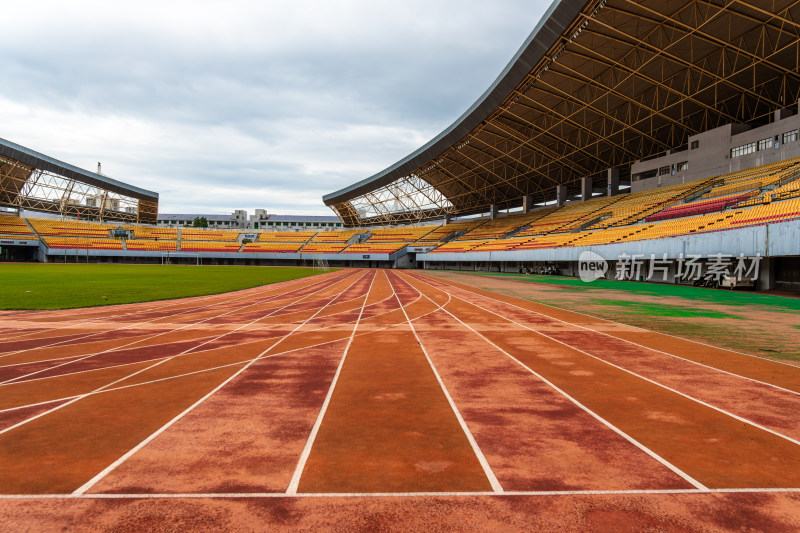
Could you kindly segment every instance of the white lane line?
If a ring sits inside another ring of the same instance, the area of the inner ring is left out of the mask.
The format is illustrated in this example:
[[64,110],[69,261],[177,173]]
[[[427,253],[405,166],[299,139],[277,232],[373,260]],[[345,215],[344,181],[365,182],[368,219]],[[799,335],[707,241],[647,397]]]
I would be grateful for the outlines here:
[[[159,333],[118,346],[101,351],[93,353],[46,368],[0,382],[0,386],[17,382],[29,377],[88,359],[100,355],[117,351],[123,348],[133,346],[156,338],[189,328],[191,328],[212,320],[253,307],[261,305],[266,302],[260,301],[238,308],[232,309],[223,313],[217,314],[198,321],[189,323],[177,328],[163,331]],[[251,322],[240,326],[221,335],[212,338],[194,347],[195,348],[206,344],[250,325],[259,320],[273,315],[277,312],[302,300],[306,297],[301,297],[269,314]],[[325,287],[333,287],[342,280],[333,282]],[[144,345],[137,348],[149,348],[151,345]],[[323,288],[309,294],[315,294],[326,288]],[[177,355],[181,355],[193,349],[191,348]],[[191,341],[195,341],[199,339],[188,339]],[[314,284],[308,286],[313,288]],[[204,336],[202,338],[208,338]]]
[[501,494],[489,491],[457,492],[337,493],[302,493],[291,495],[284,493],[160,493],[101,493],[79,494],[20,494],[0,495],[0,500],[49,500],[138,499],[244,499],[248,498],[260,499],[339,498],[453,498],[486,497],[498,498],[513,497],[605,496],[685,495],[742,494],[800,494],[800,488],[791,487],[789,488],[754,488],[700,489],[607,490],[584,490],[534,491],[507,491]]
[[[404,306],[400,300],[396,290],[395,295],[400,306],[413,334],[427,361],[440,387],[459,423],[491,486],[495,493],[503,493],[504,491],[481,449],[451,396],[448,390],[429,355],[406,311]],[[431,299],[426,297],[432,303],[437,306],[437,310],[441,309],[450,302],[451,297],[448,294],[448,301],[443,305],[439,305]],[[408,286],[422,296],[422,292],[402,281]]]
[[[795,395],[800,396],[800,392],[736,373],[685,358],[672,353],[648,346],[601,331],[564,320],[539,311],[535,311],[521,306],[486,295],[455,286],[450,286],[477,296],[513,307],[532,314],[542,316],[554,321],[559,322],[618,340],[618,341],[636,346],[699,366],[763,385]],[[632,326],[628,326],[644,332],[668,336],[729,352],[771,362],[786,363],[769,359],[709,345],[658,332]],[[593,318],[593,316],[537,302],[530,302],[573,313]],[[627,326],[626,324],[607,321],[612,323]],[[788,366],[796,366],[789,364]]]
[[[49,362],[61,361],[67,359],[67,363],[75,362],[80,358],[85,356],[78,355],[19,363],[8,365],[0,365],[0,369]],[[124,366],[139,363],[137,362],[133,362],[116,365],[112,365],[105,367],[72,372],[38,378],[32,378],[24,381],[29,382],[66,376]],[[353,309],[341,311],[327,315],[320,318],[326,318],[348,313],[358,308],[354,307]],[[237,343],[238,346],[244,346],[249,344],[263,341],[265,339],[257,339],[245,342]],[[171,341],[164,343],[145,345],[146,348],[151,348],[168,344],[172,344],[175,341]],[[365,296],[359,296],[339,303],[347,303],[358,300]],[[314,331],[319,331],[334,327],[337,325],[325,326]],[[211,335],[197,338],[191,340],[209,339]],[[18,384],[16,383],[0,383],[0,387],[8,385]],[[391,298],[387,298],[378,302],[375,302],[368,307],[375,305]],[[288,323],[279,325],[291,325],[300,321],[295,321]],[[104,352],[96,352],[88,355],[97,355]],[[343,324],[351,323],[352,321],[340,323]]]
[[[95,336],[111,332],[121,331],[169,317],[170,318],[183,315],[203,309],[208,307],[208,303],[194,300],[190,303],[198,305],[186,308],[177,314],[166,314],[132,324],[112,329],[108,329],[53,343],[0,354],[0,359],[13,355],[38,349],[54,347],[78,340],[83,340]],[[181,303],[187,303],[179,300],[172,300],[173,304],[164,307],[156,306],[138,311],[116,315],[98,317],[74,323],[70,322],[57,328],[53,328],[49,330],[55,332],[63,329],[78,328],[94,323],[100,324],[102,320],[118,320],[126,316],[161,310],[166,311],[174,307],[179,307]],[[274,295],[270,289],[275,288],[273,284],[265,287],[259,287],[260,291],[254,291],[255,294],[242,294],[226,300],[220,299],[219,304],[227,305],[233,302],[254,297],[261,298],[265,301],[270,301]],[[24,336],[0,340],[1,343],[10,342],[17,342]],[[300,288],[311,286],[318,282],[325,282],[329,276],[322,280],[316,280],[306,285],[302,284]],[[286,283],[294,287],[296,281],[308,280],[308,278],[302,278],[298,280],[291,280]],[[216,302],[210,305],[218,305]],[[37,333],[33,331],[30,335]]]
[[[127,343],[98,352],[75,356],[65,363],[22,376],[0,382],[0,386],[13,382],[25,377],[83,360],[87,358],[117,350],[144,342],[172,332],[187,328],[230,313],[231,311],[215,315],[204,320],[191,322],[177,329],[172,329],[153,335],[136,336]],[[10,352],[0,355],[0,359],[30,351],[58,346],[61,342]],[[273,303],[287,293],[270,294],[258,300],[245,308],[266,303]],[[163,315],[149,320],[140,322],[111,330],[100,331],[96,334],[135,328],[151,322],[165,318]],[[199,311],[200,307],[191,307],[180,312],[169,316],[169,318],[177,317]],[[246,296],[242,296],[223,303],[227,304],[246,298]],[[302,289],[312,287],[317,283],[311,283],[298,288]],[[54,358],[46,361],[57,361],[64,358]],[[66,346],[81,346],[81,342]],[[33,361],[25,364],[37,363],[41,361]],[[143,347],[149,347],[154,345],[147,345]],[[4,365],[8,367],[17,365]],[[322,280],[321,283],[328,280]]]
[[215,388],[138,444],[72,493],[76,495],[83,494],[129,458],[205,401],[222,388],[249,368],[265,354],[285,340],[328,306],[332,304],[338,297],[363,278],[363,274],[312,315],[304,322],[295,327],[296,328],[284,336],[254,358]]
[[469,301],[460,296],[453,295],[458,299],[477,308],[530,331],[537,335],[544,337],[575,351],[585,355],[602,363],[622,371],[633,376],[711,409],[725,415],[788,441],[796,445],[800,446],[800,441],[777,431],[713,405],[688,394],[684,393],[666,385],[662,384],[644,376],[603,359],[579,348],[570,345],[551,336],[536,330],[526,325]]
[[[114,385],[142,373],[171,360],[177,356],[172,356],[161,360],[154,364],[125,376],[89,392],[82,394],[67,402],[37,415],[22,421],[5,429],[0,430],[0,435],[13,430],[30,422],[59,410],[95,393],[110,388]],[[300,301],[313,295],[336,285],[338,283],[333,283],[314,292],[306,295],[294,301]],[[280,308],[273,311],[273,313],[280,311]],[[292,304],[290,303],[283,307],[287,307]],[[268,313],[266,316],[270,316]]]
[[[708,490],[708,488],[698,481],[629,435],[618,428],[554,384],[496,344],[446,309],[442,310],[448,314],[465,327],[481,337],[486,342],[507,356],[516,363],[555,390],[581,409],[638,448],[685,480],[699,490]],[[458,296],[452,295],[456,298],[470,304]],[[425,283],[435,289],[441,290],[427,283]]]
[[[129,388],[133,388],[170,380],[192,375],[247,363],[250,359],[246,359],[222,365],[170,376],[153,380],[90,392],[88,396],[107,393]],[[264,359],[318,347],[343,341],[348,337],[341,338],[293,349],[262,356],[258,357]],[[74,395],[66,397],[4,409],[0,409],[1,413],[62,401],[72,400],[80,395]],[[399,327],[401,324],[395,324],[356,334],[356,338],[374,333]],[[339,327],[339,325],[335,325],[310,331],[310,333],[314,333],[335,327]],[[432,311],[415,318],[411,321],[417,321],[436,311]],[[369,307],[386,300],[384,299],[369,305]],[[381,316],[392,311],[374,316]],[[353,321],[345,323],[348,324],[355,322]]]
[[373,271],[373,276],[364,303],[361,309],[345,348],[341,359],[334,375],[330,386],[320,410],[307,440],[305,444],[285,494],[290,495],[296,495],[300,480],[303,471],[329,404],[340,375],[350,347],[356,334],[356,332],[375,280],[377,277],[377,271]]

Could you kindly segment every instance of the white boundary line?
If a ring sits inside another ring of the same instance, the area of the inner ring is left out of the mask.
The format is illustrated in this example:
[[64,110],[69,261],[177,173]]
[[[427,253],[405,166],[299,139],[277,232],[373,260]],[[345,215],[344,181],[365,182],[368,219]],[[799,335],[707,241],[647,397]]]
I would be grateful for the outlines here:
[[[128,388],[132,388],[192,375],[247,363],[250,358],[217,366],[143,382],[95,391],[91,391],[88,395],[102,394]],[[281,352],[274,353],[267,356],[259,357],[261,359],[288,354],[299,351],[318,347],[343,341],[348,337],[345,337]],[[37,406],[60,401],[66,401],[78,397],[79,395],[72,396],[4,409],[0,409],[0,414],[25,408]],[[395,324],[357,334],[356,337],[362,336],[386,330],[395,328],[403,324]],[[310,331],[313,333],[339,326],[338,324]],[[416,321],[432,313],[431,311],[411,320]],[[395,311],[394,309],[385,313],[381,313],[374,316],[380,316]],[[392,297],[375,302],[368,307],[384,301]],[[354,321],[345,323],[348,324],[353,323]]]
[[[682,478],[696,488],[703,491],[708,491],[707,487],[653,451],[597,414],[557,386],[529,367],[469,325],[464,322],[447,309],[442,310],[448,314],[465,327],[473,332],[493,347],[507,356],[512,360],[562,395],[574,404],[613,431]],[[423,281],[422,282],[431,287],[442,292],[448,293]],[[474,305],[457,296],[452,295],[468,304]]]
[[[481,449],[452,398],[448,390],[429,355],[406,311],[404,305],[400,300],[397,291],[395,290],[395,296],[415,338],[425,357],[447,401],[481,466],[492,488],[495,493],[503,493],[504,491]],[[439,305],[431,299],[426,298],[437,307],[437,311],[444,308],[451,300],[451,296],[448,293],[448,301],[443,305]],[[412,286],[397,276],[400,281],[422,296],[422,292]]]
[[[187,329],[192,328],[204,323],[248,308],[262,305],[266,303],[272,303],[268,298],[267,301],[258,301],[242,307],[232,309],[225,312],[213,315],[198,321],[191,322],[180,327],[167,330],[142,338],[138,338],[128,343],[101,351],[89,354],[46,368],[35,371],[0,382],[0,386],[15,383],[28,377],[78,362],[100,355],[112,352],[163,336]],[[303,300],[305,296],[296,299],[291,303],[278,308],[275,311],[234,329],[213,337],[177,355],[182,355],[187,352],[248,326],[262,319],[273,315],[279,311],[296,303]],[[333,282],[320,289],[308,294],[312,295],[325,289],[334,286],[338,283],[348,279],[347,278]],[[144,345],[137,348],[148,348],[153,345]],[[312,287],[316,284],[312,284],[300,288]],[[200,339],[207,339],[207,336],[201,336]],[[174,316],[179,316],[187,313],[180,313]],[[189,339],[191,342],[199,339]]]
[[[69,401],[44,412],[1,430],[0,431],[0,435],[15,429],[32,421],[68,406],[86,397],[103,390],[107,389],[116,384],[138,375],[173,359],[182,354],[177,354],[177,355],[164,358],[147,367],[132,373],[100,387],[92,391],[80,395]],[[335,282],[316,291],[308,294],[299,298],[296,302],[306,298],[333,286],[334,286],[339,282]],[[281,310],[283,308],[277,308],[273,313]],[[292,303],[288,303],[284,308],[292,305]],[[264,316],[269,316],[269,312],[268,314]]]
[[247,498],[260,499],[357,498],[417,498],[422,497],[441,498],[490,497],[494,498],[511,497],[606,496],[684,495],[743,494],[800,494],[800,488],[789,488],[750,488],[696,489],[610,490],[570,490],[547,491],[507,491],[501,494],[489,491],[455,492],[413,492],[345,493],[301,493],[290,495],[281,492],[267,493],[130,493],[48,494],[14,494],[0,495],[0,500],[49,500],[138,499],[239,499]]
[[[782,387],[778,385],[753,378],[685,358],[669,352],[645,345],[611,334],[554,317],[546,313],[533,310],[486,295],[468,290],[461,287],[450,285],[456,288],[496,302],[511,306],[530,313],[546,317],[552,320],[602,335],[633,345],[677,359],[736,377],[800,396],[800,392]],[[663,335],[733,353],[770,362],[777,363],[797,368],[797,366],[784,362],[743,353],[686,339],[663,333],[612,321],[578,312],[553,306],[539,302],[531,302],[536,305],[541,305],[567,312],[569,312],[615,324],[637,329],[643,332]],[[446,281],[438,283],[449,285]]]
[[[13,351],[0,353],[0,358],[36,349],[51,347],[60,345],[75,340],[83,339],[109,332],[125,330],[160,319],[183,315],[209,306],[208,302],[199,302],[196,300],[206,299],[206,296],[200,296],[190,302],[198,305],[184,309],[184,311],[174,315],[168,315],[160,316],[133,324],[129,324],[123,327],[86,334],[75,339],[70,339],[36,347]],[[165,309],[166,310],[180,306],[187,299],[173,299],[160,302],[173,302],[165,307],[157,306],[149,307],[144,309],[122,314],[97,317],[75,323],[67,321],[69,323],[56,328],[50,328],[49,331],[56,331],[85,326],[94,322],[99,323],[104,320],[117,320],[123,317]],[[275,284],[252,288],[256,294],[242,294],[224,301],[221,297],[219,302],[213,302],[209,305],[228,304],[231,302],[245,299],[249,297],[263,298],[263,300],[270,301],[272,296],[276,296],[268,289],[275,288]],[[306,285],[298,283],[313,277],[313,276],[279,283],[291,284],[291,288],[295,285],[300,284],[302,288],[314,285],[313,282]],[[24,337],[42,332],[41,330],[9,339],[0,339],[0,343],[13,342],[17,342]],[[331,277],[338,277],[336,276],[329,276],[319,282],[324,281]],[[230,293],[213,295],[219,297]],[[46,324],[46,322],[34,322],[37,324]],[[123,304],[126,305],[138,305],[136,304]],[[48,332],[48,327],[43,329]],[[94,309],[92,308],[81,308],[84,309]],[[285,292],[277,294],[287,294]]]
[[[485,308],[475,303],[467,301],[462,297],[453,295],[458,299],[477,308],[501,318],[530,331],[598,361],[612,367],[678,395],[744,423],[786,440],[796,445],[800,446],[800,441],[755,422],[708,403],[695,397],[672,388],[632,371],[598,357],[579,348],[575,347],[512,319]],[[457,289],[464,290],[457,287]]]
[[342,294],[359,281],[364,278],[364,274],[355,280],[332,299],[324,306],[319,309],[305,321],[297,326],[289,333],[283,336],[268,348],[252,359],[236,372],[208,393],[138,444],[95,476],[73,492],[73,494],[78,495],[84,494],[89,489],[133,455],[205,401],[234,379],[240,375],[249,368],[265,354],[299,329],[337,299]]
[[334,375],[332,381],[314,424],[305,444],[285,494],[290,495],[296,495],[298,489],[301,476],[309,456],[323,419],[326,412],[346,359],[348,353],[356,332],[375,280],[379,273],[373,270],[374,274],[367,293],[364,303],[346,345],[341,359]]
[[[98,355],[109,351],[113,351],[115,349],[109,349],[102,352],[95,352],[91,354],[87,354],[61,357],[62,358],[56,358],[25,362],[18,363],[7,365],[0,365],[0,369],[39,363],[61,361],[68,359],[67,363],[74,362],[86,355]],[[59,377],[72,375],[81,373],[90,372],[123,366],[130,364],[135,364],[135,362],[131,363],[126,363],[112,366],[60,374],[53,376],[49,376],[42,378],[35,378],[23,381],[28,382]],[[331,317],[350,312],[350,309],[321,317],[324,318]],[[170,342],[145,345],[148,348],[169,344],[175,341]],[[362,298],[364,296],[360,296],[339,303],[345,303],[354,301]],[[239,343],[240,346],[256,342],[260,342],[258,339],[257,340]],[[211,335],[206,336],[188,340],[198,340],[210,338]],[[15,383],[0,383],[0,387],[8,385],[17,384]],[[319,330],[323,330],[334,326],[325,326]],[[289,325],[301,321],[297,321],[288,323]],[[350,322],[345,322],[342,324],[346,324]],[[373,305],[380,302],[375,302]],[[168,334],[168,331],[163,332]],[[356,309],[357,307],[352,308]],[[278,316],[282,315],[274,315]]]

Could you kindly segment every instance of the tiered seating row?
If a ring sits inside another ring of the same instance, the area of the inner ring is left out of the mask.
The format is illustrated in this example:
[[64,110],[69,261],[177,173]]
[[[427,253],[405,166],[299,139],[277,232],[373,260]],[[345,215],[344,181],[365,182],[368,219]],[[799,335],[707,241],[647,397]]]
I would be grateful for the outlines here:
[[370,254],[374,253],[389,254],[396,252],[409,244],[405,242],[397,243],[385,243],[381,242],[373,243],[369,242],[359,243],[351,245],[339,253],[344,254]]
[[126,241],[126,246],[129,251],[155,251],[170,252],[177,251],[177,241],[155,240],[134,239]]
[[82,250],[86,249],[95,250],[122,250],[122,244],[119,240],[108,238],[104,239],[94,238],[81,238],[62,236],[46,236],[42,238],[48,247],[56,249],[78,249]]
[[371,234],[367,242],[375,243],[376,242],[397,242],[412,243],[422,238],[433,231],[437,227],[433,226],[424,226],[420,227],[392,228],[384,228],[371,230]]
[[110,229],[115,227],[107,224],[80,222],[76,221],[63,221],[56,219],[45,219],[29,218],[28,220],[39,235],[44,236],[52,236],[108,238]]
[[486,222],[486,219],[480,219],[478,220],[455,222],[437,227],[433,231],[422,237],[417,242],[421,244],[426,243],[430,244],[440,242],[451,235],[457,232],[467,232],[474,229],[485,222]]
[[231,242],[237,241],[240,231],[211,230],[191,229],[181,229],[181,240],[196,241],[208,241]]
[[708,200],[673,206],[653,215],[648,216],[645,220],[649,222],[709,213],[721,211],[735,205],[749,198],[752,194],[742,194]]
[[33,237],[35,238],[33,233],[25,222],[21,219],[15,216],[0,215],[0,233],[7,235],[16,235],[12,238]]
[[360,230],[338,231],[328,231],[320,232],[310,240],[311,243],[346,243],[353,237],[358,234],[365,233],[367,230]]
[[347,242],[332,243],[326,242],[317,243],[319,242],[312,241],[304,246],[300,251],[303,253],[317,253],[321,254],[326,253],[339,253],[347,247]]
[[180,251],[185,252],[217,252],[230,253],[237,252],[241,246],[241,244],[237,242],[212,242],[214,241],[204,242],[185,241],[181,240]]
[[517,236],[533,236],[558,231],[568,231],[588,222],[602,215],[603,210],[612,203],[619,201],[620,197],[602,198],[589,200],[585,202],[572,202],[559,209],[551,208],[524,230],[517,234]]
[[173,228],[153,228],[149,227],[128,225],[129,226],[123,226],[124,229],[133,231],[135,239],[146,239],[165,240],[176,241],[178,237],[177,229]]
[[251,243],[245,244],[241,252],[248,253],[293,253],[298,251],[302,247],[302,243],[282,242],[255,242]]

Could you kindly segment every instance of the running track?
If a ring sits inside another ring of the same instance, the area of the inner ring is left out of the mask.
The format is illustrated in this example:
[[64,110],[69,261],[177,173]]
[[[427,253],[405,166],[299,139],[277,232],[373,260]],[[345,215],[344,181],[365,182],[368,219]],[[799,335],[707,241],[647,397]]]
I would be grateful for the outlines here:
[[12,529],[240,529],[263,527],[352,529],[531,529],[794,529],[800,528],[800,368],[782,364],[443,281],[420,272],[349,270],[227,294],[172,301],[57,312],[4,312],[0,318],[0,517]]

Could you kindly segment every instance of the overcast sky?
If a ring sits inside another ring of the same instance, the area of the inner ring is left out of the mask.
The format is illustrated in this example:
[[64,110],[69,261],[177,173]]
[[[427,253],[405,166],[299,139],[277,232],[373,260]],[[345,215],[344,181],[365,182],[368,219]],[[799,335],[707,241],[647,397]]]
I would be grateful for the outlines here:
[[0,137],[92,171],[101,160],[105,175],[160,193],[160,213],[229,213],[235,209],[265,208],[275,214],[332,214],[320,197],[381,171],[425,143],[460,116],[494,80],[538,22],[551,0],[496,0],[488,3],[449,0],[347,1],[266,0],[261,2],[173,1],[30,1],[4,4],[0,37]]

